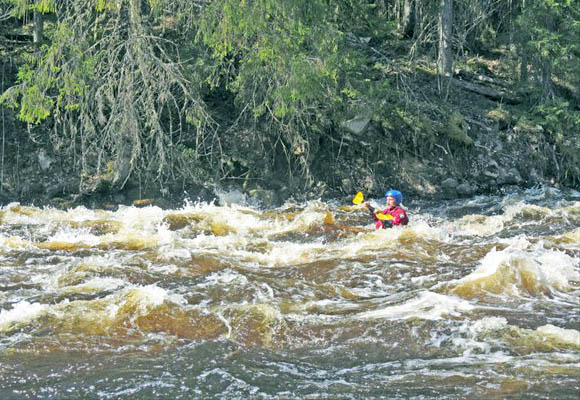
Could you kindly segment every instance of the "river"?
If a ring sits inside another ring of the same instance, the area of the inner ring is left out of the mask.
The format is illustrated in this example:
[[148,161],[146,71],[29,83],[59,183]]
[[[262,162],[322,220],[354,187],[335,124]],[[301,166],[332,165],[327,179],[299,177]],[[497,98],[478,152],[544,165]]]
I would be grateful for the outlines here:
[[[236,192],[224,193],[216,204],[188,202],[176,209],[121,207],[114,211],[78,208],[66,210],[10,204],[0,208],[0,399],[467,399],[577,399],[580,391],[580,193],[574,190],[539,187],[497,195],[439,202],[410,199],[405,205],[411,220],[409,226],[377,231],[363,207],[342,201],[287,203],[277,209],[262,209]],[[382,199],[370,199],[377,205],[385,204]]]

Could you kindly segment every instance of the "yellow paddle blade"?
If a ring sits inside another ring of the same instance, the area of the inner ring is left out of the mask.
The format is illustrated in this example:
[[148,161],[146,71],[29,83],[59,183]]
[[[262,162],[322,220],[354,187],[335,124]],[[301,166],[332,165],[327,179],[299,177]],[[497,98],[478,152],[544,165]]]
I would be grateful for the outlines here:
[[376,214],[376,217],[380,220],[393,220],[393,216],[391,215],[387,215],[379,213]]
[[353,204],[357,205],[361,204],[364,200],[364,196],[363,196],[362,192],[358,192],[355,196],[352,201]]

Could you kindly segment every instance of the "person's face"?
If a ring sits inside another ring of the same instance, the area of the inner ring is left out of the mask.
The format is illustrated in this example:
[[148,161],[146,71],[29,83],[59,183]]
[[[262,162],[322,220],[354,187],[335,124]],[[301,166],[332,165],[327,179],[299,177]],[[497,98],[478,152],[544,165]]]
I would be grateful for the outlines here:
[[396,202],[394,198],[391,196],[387,196],[386,199],[386,204],[388,208],[391,208],[396,206]]

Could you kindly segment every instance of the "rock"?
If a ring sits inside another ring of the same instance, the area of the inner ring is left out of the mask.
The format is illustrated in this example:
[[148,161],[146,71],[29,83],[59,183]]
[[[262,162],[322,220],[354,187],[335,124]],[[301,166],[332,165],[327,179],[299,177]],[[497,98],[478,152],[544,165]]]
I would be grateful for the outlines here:
[[445,198],[452,198],[456,197],[457,193],[456,189],[458,185],[458,181],[454,178],[449,178],[445,179],[441,184],[442,191]]
[[561,198],[562,194],[561,190],[560,190],[556,187],[549,187],[549,186],[545,188],[544,195],[546,199],[554,199]]
[[161,197],[155,199],[152,205],[153,205],[165,210],[173,208],[175,208],[172,202],[168,199]]
[[474,193],[474,189],[472,187],[469,183],[465,182],[458,185],[457,184],[456,190],[457,194],[463,196],[470,196]]
[[269,208],[275,206],[278,201],[277,193],[273,190],[255,189],[251,189],[248,193],[251,199],[260,201],[264,207]]
[[57,198],[64,194],[65,193],[67,188],[65,183],[57,183],[46,187],[46,195],[48,199]]
[[526,134],[524,133],[532,134],[536,135],[545,133],[544,132],[544,128],[540,125],[538,124],[534,125],[528,121],[524,119],[522,119],[517,122],[516,126],[514,126],[513,131],[517,134]]
[[54,207],[56,207],[60,209],[65,209],[63,210],[74,208],[74,201],[70,199],[65,199],[58,197],[52,197],[48,203],[48,204]]
[[528,175],[528,179],[529,183],[534,184],[538,184],[543,182],[543,179],[541,175],[535,168],[531,168]]
[[112,196],[112,200],[116,203],[119,204],[123,204],[127,199],[125,195],[121,193],[116,193]]
[[311,189],[312,196],[315,198],[321,198],[326,194],[328,190],[328,186],[325,182],[321,181],[319,181],[314,188]]
[[495,160],[491,158],[487,160],[487,166],[489,169],[494,168],[499,168],[499,165],[496,160]]
[[499,107],[488,112],[487,117],[496,122],[499,130],[504,130],[510,127],[513,122],[513,120],[511,116],[507,110],[503,108]]
[[492,171],[488,169],[487,169],[482,172],[482,174],[483,176],[490,179],[494,180],[498,178],[500,173]]
[[43,193],[45,189],[43,184],[39,182],[36,182],[32,181],[23,185],[21,190],[21,194],[26,197],[27,196]]
[[41,149],[38,154],[38,158],[39,164],[42,170],[45,171],[49,169],[51,164],[55,160],[53,160],[48,156],[44,150],[45,149]]
[[4,204],[8,204],[11,201],[12,197],[13,196],[10,196],[8,192],[4,191],[0,191],[0,205]]
[[110,191],[111,185],[110,176],[106,175],[92,175],[87,177],[83,184],[82,192],[90,194],[104,194]]
[[518,185],[523,182],[523,180],[519,172],[516,168],[512,168],[507,171],[502,170],[500,171],[500,175],[497,179],[497,183],[501,185],[507,184],[510,185]]
[[136,200],[133,200],[132,202],[133,206],[138,207],[144,207],[149,206],[153,204],[153,200],[151,199],[140,199]]
[[452,177],[445,179],[441,184],[442,188],[448,190],[455,190],[458,185],[458,181],[454,178],[450,178]]
[[376,185],[374,178],[370,175],[367,175],[362,181],[361,186],[361,190],[365,193],[373,193],[375,189]]
[[370,117],[358,116],[350,120],[342,123],[341,126],[346,129],[350,132],[356,135],[361,135],[367,128],[370,122]]
[[473,144],[473,139],[467,135],[467,131],[470,129],[464,118],[461,114],[457,112],[452,112],[448,119],[443,126],[441,133],[458,142],[469,146]]
[[352,181],[350,178],[343,178],[341,182],[341,187],[344,193],[352,193],[355,191],[353,182]]

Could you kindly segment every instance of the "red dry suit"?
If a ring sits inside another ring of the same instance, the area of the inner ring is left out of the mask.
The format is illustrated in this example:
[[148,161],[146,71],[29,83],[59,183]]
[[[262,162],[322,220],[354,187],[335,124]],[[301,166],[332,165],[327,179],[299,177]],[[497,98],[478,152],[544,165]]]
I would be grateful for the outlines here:
[[395,207],[385,209],[379,213],[393,216],[393,220],[379,220],[374,213],[374,209],[372,207],[370,210],[372,216],[376,223],[376,228],[378,229],[382,228],[383,229],[389,228],[396,225],[407,225],[409,221],[406,213],[404,209],[399,206],[393,206]]

